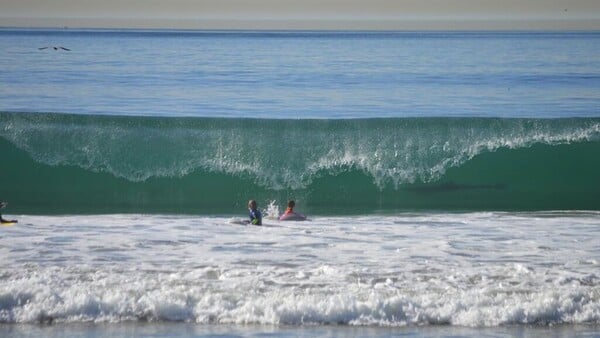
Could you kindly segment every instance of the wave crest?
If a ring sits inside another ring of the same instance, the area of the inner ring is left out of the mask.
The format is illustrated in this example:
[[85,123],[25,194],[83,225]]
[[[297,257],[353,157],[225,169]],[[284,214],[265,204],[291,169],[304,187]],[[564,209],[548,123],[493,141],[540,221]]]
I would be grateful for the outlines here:
[[538,144],[553,145],[598,140],[600,136],[600,121],[596,119],[518,119],[448,118],[325,120],[263,120],[239,119],[122,117],[44,114],[0,113],[0,134],[39,162],[55,166],[60,165],[76,166],[95,172],[106,172],[133,182],[142,182],[154,177],[181,177],[199,170],[251,177],[258,184],[269,189],[304,189],[324,173],[334,175],[350,170],[359,170],[369,175],[380,189],[390,186],[397,188],[405,183],[430,182],[440,178],[449,168],[459,166],[478,155],[504,148],[516,149]]

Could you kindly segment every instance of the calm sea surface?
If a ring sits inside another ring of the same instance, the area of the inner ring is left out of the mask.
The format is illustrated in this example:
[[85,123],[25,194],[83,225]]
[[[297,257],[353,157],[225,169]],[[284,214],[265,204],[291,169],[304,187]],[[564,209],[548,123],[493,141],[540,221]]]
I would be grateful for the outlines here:
[[[284,118],[337,118],[431,116],[541,117],[600,116],[600,33],[450,33],[438,32],[388,33],[265,32],[126,31],[5,30],[0,31],[0,111],[84,113],[90,114]],[[47,46],[65,47],[71,51],[49,49],[38,50]]]

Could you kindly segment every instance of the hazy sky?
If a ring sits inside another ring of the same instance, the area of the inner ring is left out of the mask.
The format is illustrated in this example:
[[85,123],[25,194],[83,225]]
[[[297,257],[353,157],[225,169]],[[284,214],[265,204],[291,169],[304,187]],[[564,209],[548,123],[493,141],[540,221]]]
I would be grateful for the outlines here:
[[482,0],[284,0],[0,0],[0,27],[63,27],[182,28],[213,29],[457,29],[555,29],[600,30],[600,0],[506,0],[500,1]]

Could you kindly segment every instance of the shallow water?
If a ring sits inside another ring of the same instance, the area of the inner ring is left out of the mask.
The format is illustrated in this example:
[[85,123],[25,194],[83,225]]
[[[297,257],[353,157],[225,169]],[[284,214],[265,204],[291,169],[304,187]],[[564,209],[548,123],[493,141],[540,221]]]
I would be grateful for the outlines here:
[[267,219],[262,227],[233,225],[229,218],[157,215],[49,216],[20,216],[18,225],[2,228],[1,261],[4,268],[0,277],[0,320],[5,323],[145,322],[186,322],[211,325],[250,324],[306,326],[323,325],[394,327],[433,325],[479,327],[522,324],[535,325],[598,324],[600,303],[600,278],[597,274],[600,248],[600,214],[593,212],[491,213],[459,214],[402,214],[394,216],[318,217],[308,222],[283,222]]
[[42,336],[51,338],[56,337],[130,337],[134,336],[169,337],[318,337],[402,337],[414,338],[423,337],[439,338],[462,337],[506,337],[537,338],[582,337],[587,338],[597,337],[600,329],[597,325],[568,325],[553,327],[521,326],[511,326],[492,328],[478,328],[439,326],[433,327],[408,327],[386,328],[364,327],[328,326],[308,326],[302,327],[286,326],[226,325],[203,325],[176,323],[122,323],[120,324],[71,324],[47,326],[43,325],[0,325],[0,332],[1,336],[20,337]]

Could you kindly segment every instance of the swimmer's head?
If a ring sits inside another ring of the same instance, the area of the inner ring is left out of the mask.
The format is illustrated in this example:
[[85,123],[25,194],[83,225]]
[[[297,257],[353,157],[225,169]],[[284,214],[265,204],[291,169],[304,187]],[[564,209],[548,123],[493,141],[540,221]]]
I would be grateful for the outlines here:
[[255,200],[249,200],[248,204],[248,208],[255,209],[257,208],[257,204]]

